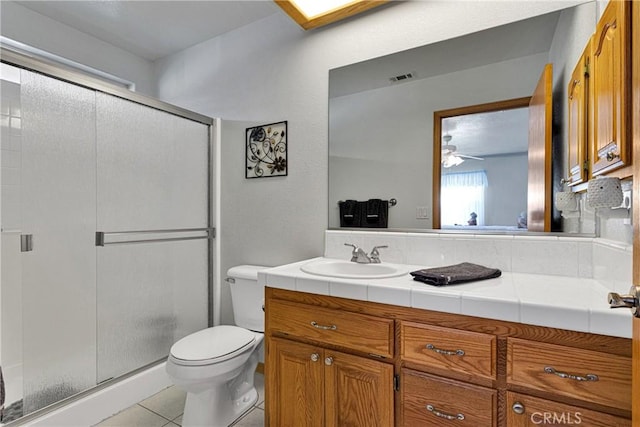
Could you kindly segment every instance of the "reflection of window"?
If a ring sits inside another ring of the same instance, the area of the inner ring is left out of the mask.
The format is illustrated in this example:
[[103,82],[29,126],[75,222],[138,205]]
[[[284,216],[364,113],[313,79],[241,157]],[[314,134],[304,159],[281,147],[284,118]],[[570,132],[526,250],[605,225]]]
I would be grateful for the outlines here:
[[441,178],[441,223],[444,225],[467,225],[472,212],[477,213],[477,225],[485,225],[484,218],[485,189],[488,185],[487,176],[485,171],[472,171],[474,172],[451,173],[443,174]]

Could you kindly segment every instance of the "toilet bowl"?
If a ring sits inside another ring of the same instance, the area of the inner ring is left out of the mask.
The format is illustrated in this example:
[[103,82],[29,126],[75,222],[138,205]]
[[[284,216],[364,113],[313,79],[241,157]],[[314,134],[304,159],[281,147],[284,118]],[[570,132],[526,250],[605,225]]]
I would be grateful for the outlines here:
[[251,409],[258,399],[258,394],[254,386],[254,374],[258,363],[264,337],[264,316],[262,308],[264,288],[257,285],[257,272],[268,267],[244,265],[229,269],[227,281],[230,283],[234,315],[236,325],[224,325],[211,327],[191,334],[179,340],[172,346],[166,365],[167,373],[175,385],[187,393],[182,426],[187,427],[227,427],[246,412]]

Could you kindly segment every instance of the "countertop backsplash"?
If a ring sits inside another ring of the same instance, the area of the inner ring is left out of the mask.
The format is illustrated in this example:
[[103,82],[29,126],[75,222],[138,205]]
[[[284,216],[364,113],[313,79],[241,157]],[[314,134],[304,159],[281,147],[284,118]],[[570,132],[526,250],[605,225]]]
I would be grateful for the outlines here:
[[620,242],[597,238],[578,237],[551,235],[546,236],[516,235],[456,234],[394,232],[379,232],[344,230],[327,230],[325,234],[325,258],[350,259],[352,249],[343,244],[348,243],[360,246],[368,253],[374,246],[387,245],[388,248],[380,249],[380,257],[383,262],[401,263],[436,267],[465,262],[470,262],[500,269],[505,272],[539,274],[596,279],[614,292],[627,292],[632,282],[632,245]]

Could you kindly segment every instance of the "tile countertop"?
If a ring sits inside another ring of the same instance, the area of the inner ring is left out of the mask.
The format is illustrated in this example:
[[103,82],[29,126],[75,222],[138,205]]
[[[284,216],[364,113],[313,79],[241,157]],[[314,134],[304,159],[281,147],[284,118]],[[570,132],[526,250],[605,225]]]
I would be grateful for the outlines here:
[[[264,270],[258,273],[259,284],[271,287],[317,294],[417,308],[557,328],[627,338],[632,337],[632,315],[629,309],[610,309],[606,298],[610,290],[594,279],[536,274],[528,274],[503,272],[501,277],[493,279],[443,287],[437,287],[414,281],[409,274],[397,277],[380,279],[348,279],[318,276],[306,273],[300,270],[301,265],[324,258],[315,258]],[[412,272],[425,266],[408,265]]]

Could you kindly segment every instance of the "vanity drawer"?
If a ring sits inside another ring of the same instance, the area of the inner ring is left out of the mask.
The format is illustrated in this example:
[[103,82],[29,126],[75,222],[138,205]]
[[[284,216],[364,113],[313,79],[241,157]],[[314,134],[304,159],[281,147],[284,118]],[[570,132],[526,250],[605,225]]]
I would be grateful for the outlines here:
[[278,332],[292,336],[338,346],[369,354],[386,357],[393,357],[394,320],[338,310],[279,300],[272,300],[269,305],[268,324],[271,333]]
[[514,338],[509,338],[507,358],[507,383],[547,392],[625,410],[631,410],[631,358],[581,349]]
[[421,427],[453,425],[463,427],[488,427],[496,425],[497,398],[497,391],[452,380],[442,378],[403,368],[401,382],[401,404],[403,427]]
[[631,420],[578,407],[512,392],[507,392],[507,426],[512,427],[532,427],[542,425],[582,425],[592,427],[631,427]]
[[492,335],[409,322],[401,322],[401,356],[404,361],[419,364],[428,369],[432,367],[440,369],[465,373],[490,379],[496,379],[496,337]]

